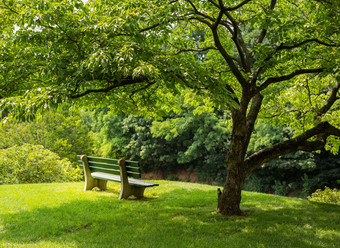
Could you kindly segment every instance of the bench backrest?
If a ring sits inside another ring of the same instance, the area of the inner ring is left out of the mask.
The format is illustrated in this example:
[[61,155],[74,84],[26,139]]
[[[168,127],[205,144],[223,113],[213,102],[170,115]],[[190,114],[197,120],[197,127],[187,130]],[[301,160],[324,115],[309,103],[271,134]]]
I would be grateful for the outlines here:
[[[118,159],[114,159],[97,157],[87,156],[89,167],[91,172],[102,172],[110,174],[119,175],[120,175],[120,168],[118,164]],[[133,161],[125,160],[126,169],[128,178],[129,177],[136,178],[141,178],[141,174],[139,164],[138,166],[138,161]],[[83,163],[81,159],[81,155],[77,155],[77,159],[79,167],[83,169]]]

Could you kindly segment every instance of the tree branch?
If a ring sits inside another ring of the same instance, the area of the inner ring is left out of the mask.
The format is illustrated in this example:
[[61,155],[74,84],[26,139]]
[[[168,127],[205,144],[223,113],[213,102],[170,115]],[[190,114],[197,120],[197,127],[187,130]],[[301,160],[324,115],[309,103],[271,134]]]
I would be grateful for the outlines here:
[[221,9],[227,17],[230,22],[231,26],[232,24],[233,30],[228,23],[224,23],[226,22],[224,21],[219,22],[228,29],[232,36],[232,39],[235,45],[239,55],[241,62],[241,66],[246,72],[250,72],[251,70],[252,57],[243,39],[240,28],[239,29],[239,24],[227,10],[223,7],[221,7]]
[[[327,42],[323,42],[315,38],[311,39],[309,39],[296,44],[291,46],[285,45],[283,43],[275,49],[276,51],[287,50],[293,49],[301,46],[307,43],[314,42],[316,42],[322,45],[324,45],[330,47],[337,47],[340,45],[325,43]],[[258,75],[261,70],[262,72],[263,67],[259,67],[253,74],[253,78],[252,83],[255,83]],[[266,61],[267,61],[271,59],[275,53],[265,59],[263,60]]]
[[5,9],[15,14],[19,15],[19,12],[13,9],[4,3],[2,4],[4,5],[0,5],[0,8]]
[[199,13],[198,9],[196,7],[192,2],[191,0],[186,0],[191,6],[194,10],[195,13]]
[[276,49],[277,51],[287,49],[291,49],[299,47],[307,43],[314,42],[315,42],[322,45],[330,47],[335,47],[340,46],[335,44],[331,44],[318,40],[320,39],[314,38],[311,39],[308,39],[296,44],[288,46],[289,45],[284,45],[282,42]]
[[[186,0],[186,2],[188,2],[191,6],[193,10],[193,13],[192,14],[201,16],[202,17],[205,19],[207,19],[211,21],[211,22],[215,22],[215,19],[214,18],[203,13],[198,10],[196,6],[195,6],[191,0]],[[202,19],[198,19],[196,20],[200,20]]]
[[234,101],[239,105],[240,103],[239,99],[236,97],[236,94],[233,88],[228,84],[226,84],[226,86],[227,90],[233,94],[235,96],[231,99]]
[[148,82],[147,85],[146,85],[143,87],[137,89],[133,91],[132,92],[129,96],[129,97],[133,103],[133,104],[137,106],[133,98],[134,95],[139,92],[146,90],[155,83],[153,82]]
[[145,77],[143,77],[137,78],[128,77],[118,82],[117,81],[108,86],[104,88],[94,89],[88,89],[82,93],[71,95],[70,98],[74,99],[82,97],[91,93],[106,93],[112,90],[112,89],[124,86],[141,83],[148,82],[147,78]]
[[251,1],[252,0],[246,0],[237,5],[232,7],[225,7],[225,10],[228,11],[232,11],[236,10],[240,8],[244,5]]
[[196,20],[200,22],[206,24],[210,29],[212,26],[212,24],[208,21],[206,19],[194,16],[192,16],[187,19],[192,20]]
[[293,110],[286,111],[282,113],[279,113],[274,115],[268,116],[263,117],[267,119],[278,117],[286,114],[287,114],[295,112],[299,113],[303,115],[304,115],[309,112],[313,112],[313,110],[307,110],[303,111],[299,109],[291,109]]
[[218,17],[214,24],[210,27],[212,31],[215,44],[217,48],[227,63],[232,72],[235,76],[242,87],[246,87],[248,86],[247,82],[233,61],[233,59],[227,52],[224,48],[219,38],[218,31],[217,33],[218,26],[220,23],[224,12],[223,8],[222,8],[219,13]]
[[251,105],[249,112],[247,116],[247,121],[248,129],[251,128],[249,129],[253,130],[255,122],[257,118],[259,112],[261,108],[263,97],[260,93],[258,93],[253,97]]
[[216,2],[212,0],[207,0],[215,6],[215,7],[219,8],[219,6]]
[[223,20],[221,21],[221,25],[222,25],[229,31],[232,36],[234,36],[234,30],[232,29],[233,25],[229,20]]
[[[275,144],[271,146],[261,150],[253,154],[245,159],[245,166],[248,173],[249,173],[254,169],[258,167],[264,163],[284,155],[301,150],[304,151],[314,151],[319,150],[325,146],[326,142],[328,136],[332,135],[340,137],[340,129],[336,128],[327,122],[323,122],[312,128],[298,136],[289,140]],[[309,141],[307,140],[317,135],[317,139],[314,141]]]
[[[264,28],[264,30],[263,28],[258,38],[254,44],[253,47],[255,47],[259,44],[262,43],[267,33],[267,29]],[[271,3],[270,8],[272,11],[275,7],[277,0],[272,0]]]
[[270,84],[288,80],[291,79],[296,76],[304,74],[315,73],[319,73],[324,71],[324,69],[323,68],[319,68],[317,69],[306,69],[296,70],[293,72],[287,75],[276,77],[271,77],[266,80],[263,84],[258,87],[258,90],[261,91],[267,88]]
[[241,65],[245,71],[250,72],[250,66],[248,62],[247,64],[247,55],[249,55],[250,54],[247,49],[244,42],[242,37],[241,36],[241,32],[238,25],[239,25],[235,19],[231,16],[231,14],[226,11],[225,13],[227,17],[230,21],[231,22],[233,27],[233,31],[230,30],[232,29],[228,29],[232,35],[232,39],[235,45],[239,55],[241,61]]
[[178,52],[174,53],[177,55],[184,52],[191,52],[189,51],[198,52],[203,52],[209,50],[217,50],[217,48],[215,47],[208,47],[204,48],[200,48],[202,49],[198,48],[182,49],[181,48]]
[[319,116],[319,117],[326,113],[332,106],[335,102],[335,101],[339,99],[337,96],[338,93],[340,88],[340,82],[337,82],[335,86],[332,90],[331,94],[328,100],[324,106],[320,108],[317,112],[317,116]]
[[252,102],[250,107],[249,112],[246,118],[246,123],[247,127],[246,138],[247,141],[244,143],[248,144],[251,138],[251,134],[253,133],[256,120],[260,111],[263,99],[263,95],[262,95],[259,93],[258,93],[252,98]]
[[155,24],[150,26],[142,29],[137,32],[142,33],[153,29],[165,23],[157,23]]
[[[238,24],[234,18],[228,12],[228,10],[234,10],[241,7],[245,4],[249,2],[249,0],[245,1],[234,7],[228,8],[223,6],[223,1],[219,0],[218,4],[212,0],[208,1],[220,10],[219,15],[216,19],[203,13],[201,13],[191,0],[186,0],[190,5],[193,10],[193,14],[198,16],[193,16],[189,19],[194,19],[204,23],[212,29],[214,28],[214,24],[215,26],[216,31],[219,24],[220,24],[226,27],[232,35],[234,43],[238,51],[241,61],[240,65],[245,71],[250,72],[251,54],[248,50],[241,36],[241,32],[239,29]],[[224,14],[227,16],[230,21],[230,25],[224,21],[221,20]],[[237,77],[240,82],[241,73]],[[226,54],[222,55],[226,60]],[[217,49],[222,53],[219,48]],[[235,66],[236,70],[238,68]],[[214,23],[213,25],[210,22]],[[231,25],[233,28],[232,30]],[[219,37],[218,36],[213,37]]]

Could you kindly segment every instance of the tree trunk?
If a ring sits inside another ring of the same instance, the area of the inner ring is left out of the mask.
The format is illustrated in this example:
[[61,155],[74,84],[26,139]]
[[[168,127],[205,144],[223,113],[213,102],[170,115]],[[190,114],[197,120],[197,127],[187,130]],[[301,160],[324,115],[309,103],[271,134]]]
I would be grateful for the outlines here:
[[223,192],[219,195],[218,200],[218,206],[217,213],[228,216],[241,215],[243,214],[240,208],[241,196],[242,187],[246,177],[244,172],[239,170],[242,170],[242,166],[236,164],[232,165],[227,166],[227,174]]
[[233,125],[232,138],[226,161],[226,178],[224,184],[224,188],[222,193],[218,198],[218,207],[217,212],[223,215],[229,216],[238,215],[242,215],[242,212],[240,208],[241,197],[241,193],[244,182],[246,178],[249,174],[245,167],[244,161],[251,134],[253,130],[253,125],[247,125],[246,119],[245,115],[246,111],[238,111],[240,112],[233,111]]

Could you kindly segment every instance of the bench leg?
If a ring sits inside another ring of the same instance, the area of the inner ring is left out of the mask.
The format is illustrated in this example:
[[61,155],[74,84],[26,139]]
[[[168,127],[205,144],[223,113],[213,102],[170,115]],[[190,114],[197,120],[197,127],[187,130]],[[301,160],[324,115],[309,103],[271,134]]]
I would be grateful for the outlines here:
[[136,187],[132,186],[128,187],[123,187],[122,185],[119,198],[120,200],[123,199],[128,199],[129,196],[133,195],[138,199],[143,199],[143,195],[144,193],[145,187]]
[[88,190],[92,190],[93,188],[97,187],[101,190],[103,190],[103,191],[107,189],[107,182],[106,180],[96,179],[95,179],[91,177],[85,177],[85,184],[84,191]]
[[143,196],[145,188],[146,187],[132,187],[133,191],[132,193],[135,197],[139,199],[143,199],[144,196]]
[[124,187],[122,183],[121,186],[120,194],[119,198],[120,200],[124,199],[128,199],[129,196],[132,195],[132,190],[131,186],[126,186]]
[[85,184],[84,191],[88,190],[92,190],[94,187],[98,187],[101,190],[106,190],[107,188],[107,182],[106,180],[96,179],[92,177],[89,165],[88,160],[86,155],[82,155],[81,158],[81,159],[83,162],[84,174],[85,180]]
[[97,187],[101,190],[103,191],[107,190],[107,181],[105,180],[97,179]]
[[94,179],[91,177],[86,177],[85,175],[85,184],[84,191],[88,190],[92,190],[95,186],[96,188],[96,179]]

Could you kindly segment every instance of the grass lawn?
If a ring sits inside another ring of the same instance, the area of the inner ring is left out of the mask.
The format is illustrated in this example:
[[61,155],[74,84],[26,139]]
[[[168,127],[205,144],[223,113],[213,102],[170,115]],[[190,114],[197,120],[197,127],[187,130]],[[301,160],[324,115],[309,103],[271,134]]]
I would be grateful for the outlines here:
[[292,248],[301,247],[340,247],[340,206],[310,202],[305,200],[248,192],[243,192],[242,208],[247,211],[247,216],[227,218],[214,213],[217,203],[216,187],[199,184],[164,181],[157,181],[161,186],[146,189],[145,195],[148,199],[143,201],[129,200],[118,200],[120,185],[109,181],[107,192],[95,191],[83,191],[84,183],[38,184],[14,185],[0,185],[0,247],[91,247],[95,248],[108,247],[148,247],[152,248],[167,247],[207,247],[211,248],[222,247],[288,247]]

